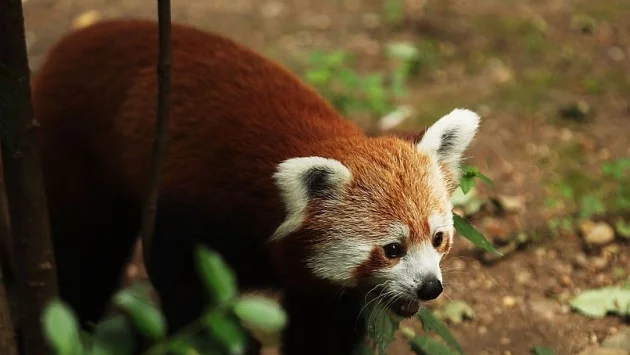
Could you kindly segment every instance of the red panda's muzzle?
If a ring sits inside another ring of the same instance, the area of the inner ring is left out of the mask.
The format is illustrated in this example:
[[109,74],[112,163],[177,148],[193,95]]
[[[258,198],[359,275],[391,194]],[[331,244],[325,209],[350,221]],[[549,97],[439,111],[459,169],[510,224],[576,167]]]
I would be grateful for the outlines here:
[[399,299],[392,304],[391,309],[394,313],[401,317],[408,318],[413,316],[419,311],[420,303],[418,300]]

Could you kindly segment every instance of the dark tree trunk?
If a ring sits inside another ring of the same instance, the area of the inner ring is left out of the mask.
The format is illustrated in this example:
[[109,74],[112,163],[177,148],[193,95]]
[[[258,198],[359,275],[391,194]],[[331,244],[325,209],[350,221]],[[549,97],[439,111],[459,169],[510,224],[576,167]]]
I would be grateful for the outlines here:
[[0,281],[0,354],[5,355],[17,355],[16,340],[12,319],[10,303],[7,290],[5,287],[5,281],[4,278]]
[[2,147],[2,161],[11,225],[10,255],[14,263],[18,314],[14,316],[14,327],[20,331],[24,353],[31,355],[44,355],[50,352],[43,336],[40,318],[43,310],[48,302],[58,294],[53,252],[51,245],[48,213],[37,141],[38,123],[33,116],[30,87],[30,72],[27,59],[22,2],[18,0],[0,0],[0,65],[2,96],[0,100],[0,115]]
[[0,272],[0,354],[5,355],[17,355],[15,331],[13,325],[12,315],[17,313],[11,309],[11,301],[16,298],[9,295],[15,296],[12,291],[14,291],[14,283],[13,270],[9,252],[10,228],[9,217],[6,198],[6,194],[2,172],[2,167],[0,163]]
[[171,108],[170,96],[171,88],[171,27],[170,0],[158,0],[159,51],[158,55],[157,76],[158,91],[157,100],[157,120],[153,151],[149,168],[149,181],[143,211],[141,232],[143,257],[147,271],[151,276],[151,261],[149,256],[151,248],[151,243],[154,232],[158,195],[158,189],[160,181],[160,170],[165,153],[168,127]]

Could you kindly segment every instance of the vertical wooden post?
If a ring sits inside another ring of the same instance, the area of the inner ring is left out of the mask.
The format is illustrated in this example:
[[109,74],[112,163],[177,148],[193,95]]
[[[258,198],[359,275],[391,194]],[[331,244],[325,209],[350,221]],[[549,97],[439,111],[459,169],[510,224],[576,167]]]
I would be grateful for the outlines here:
[[17,355],[17,346],[15,329],[13,323],[13,316],[17,313],[11,307],[12,303],[10,297],[15,296],[14,289],[15,279],[13,273],[13,262],[9,253],[10,249],[10,228],[8,208],[2,168],[0,163],[0,276],[0,354],[5,355]]
[[15,278],[18,297],[17,302],[18,314],[13,318],[17,323],[13,325],[21,332],[23,349],[27,355],[45,355],[49,353],[49,348],[42,333],[40,317],[47,303],[58,295],[57,280],[52,247],[50,237],[49,219],[37,140],[38,123],[33,116],[30,85],[30,71],[27,57],[22,4],[21,0],[2,0],[0,4],[0,77],[4,82],[1,88],[8,88],[7,92],[2,92],[3,97],[0,101],[0,114],[2,149],[2,162],[11,223],[11,234],[10,253],[15,266]]

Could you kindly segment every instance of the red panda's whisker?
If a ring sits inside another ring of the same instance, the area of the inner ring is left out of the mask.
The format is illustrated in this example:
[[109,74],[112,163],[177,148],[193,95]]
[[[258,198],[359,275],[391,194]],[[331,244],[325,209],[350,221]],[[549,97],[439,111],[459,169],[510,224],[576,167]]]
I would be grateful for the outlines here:
[[383,313],[387,312],[391,304],[395,303],[400,297],[399,296],[401,293],[399,291],[391,290],[391,291],[387,293],[393,295],[392,297],[389,297],[389,299],[383,307],[381,311],[377,314],[377,318],[380,318],[383,314]]
[[[382,286],[383,287],[389,282],[391,282],[391,280],[386,280],[385,282],[378,284],[375,286],[369,291],[367,293],[364,299],[364,302],[366,302],[368,297],[370,293],[377,289],[377,288]],[[382,294],[382,291],[381,292]]]
[[394,290],[389,290],[384,294],[380,295],[376,298],[377,302],[372,310],[372,311],[368,319],[371,322],[375,314],[374,314],[376,311],[377,315],[377,319],[381,310],[386,310],[389,303],[390,302],[388,302],[384,304],[382,302],[385,298],[386,297],[395,292]]
[[391,280],[387,280],[387,281],[377,285],[368,292],[365,297],[364,302],[365,303],[361,309],[360,310],[355,321],[355,327],[362,313],[370,304],[378,299],[383,296],[382,293],[385,289],[382,289],[379,295],[373,299],[369,301],[367,301],[369,294],[375,290],[380,286],[384,286],[386,283],[390,281]]
[[[379,295],[372,300],[366,303],[362,308],[357,317],[358,318],[361,314],[372,302],[377,301],[375,307],[376,308],[377,308],[381,300],[388,296],[389,294],[393,292],[393,290],[387,290],[388,291],[384,294],[382,293],[386,290],[384,289],[379,293]],[[388,282],[386,280],[386,282],[381,285],[383,285]]]
[[447,298],[449,300],[447,301],[452,301],[451,297],[446,293],[448,292],[443,292],[443,296]]

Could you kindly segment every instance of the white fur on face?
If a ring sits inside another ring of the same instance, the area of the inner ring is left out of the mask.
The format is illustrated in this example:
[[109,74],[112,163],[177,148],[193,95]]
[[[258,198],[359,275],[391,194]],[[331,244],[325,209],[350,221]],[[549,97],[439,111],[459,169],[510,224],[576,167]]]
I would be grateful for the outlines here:
[[339,285],[349,287],[356,286],[357,282],[354,272],[362,263],[369,259],[371,251],[374,246],[370,243],[366,242],[364,238],[354,237],[339,238],[333,242],[322,244],[312,256],[307,261],[307,265],[318,278],[331,281]]
[[378,275],[379,279],[385,281],[388,288],[394,291],[405,295],[410,298],[417,299],[417,293],[426,277],[435,276],[441,283],[442,279],[440,264],[442,256],[428,241],[423,243],[411,246],[408,250],[406,255],[402,257],[398,264],[389,269],[383,270]]
[[[443,255],[434,248],[430,239],[420,244],[413,244],[408,248],[407,252],[396,265],[391,268],[382,270],[375,275],[379,282],[383,282],[389,289],[397,293],[401,293],[406,296],[413,299],[417,298],[417,293],[426,278],[434,276],[442,283],[442,275],[440,266],[440,262]],[[443,232],[450,238],[452,238],[453,219],[451,213],[444,214],[434,214],[429,217],[428,221],[430,228],[430,238],[439,231]]]
[[270,240],[278,240],[291,233],[299,229],[303,222],[305,217],[305,213],[309,200],[309,194],[305,178],[308,172],[313,169],[323,169],[331,173],[327,182],[334,188],[339,188],[343,185],[351,181],[352,175],[349,169],[339,161],[320,157],[301,157],[288,159],[278,165],[276,173],[273,176],[279,189],[284,202],[287,215],[284,222],[278,227],[272,236]]
[[369,260],[373,249],[394,242],[398,242],[409,235],[409,227],[401,223],[392,223],[386,231],[379,232],[369,228],[370,224],[369,218],[358,218],[345,225],[341,222],[332,230],[328,230],[325,234],[328,242],[319,244],[307,261],[307,265],[317,277],[331,281],[339,285],[348,287],[357,285],[359,281],[356,277],[357,268]]
[[437,214],[431,215],[428,219],[429,227],[433,234],[439,231],[445,232],[453,226],[453,220],[452,213],[448,213],[446,214]]
[[435,122],[426,132],[417,147],[419,150],[436,155],[439,163],[445,163],[450,171],[455,177],[459,177],[459,165],[463,154],[470,144],[476,133],[480,122],[480,118],[475,112],[464,109],[455,109]]

